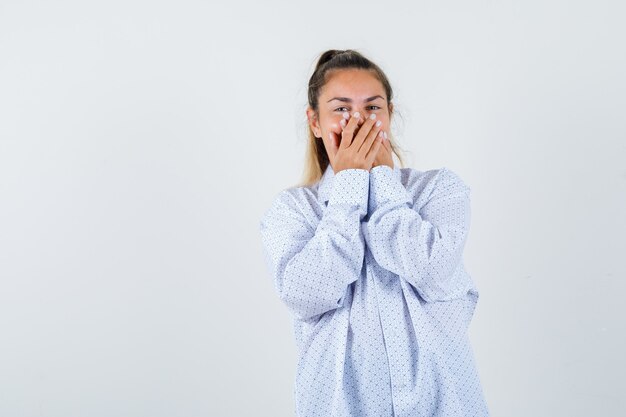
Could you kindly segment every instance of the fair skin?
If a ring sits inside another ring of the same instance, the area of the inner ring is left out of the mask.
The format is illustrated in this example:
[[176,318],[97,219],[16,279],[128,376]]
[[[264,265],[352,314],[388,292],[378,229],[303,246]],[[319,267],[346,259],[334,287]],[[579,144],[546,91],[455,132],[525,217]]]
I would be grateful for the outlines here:
[[391,148],[384,134],[388,134],[393,104],[388,105],[383,86],[371,71],[360,69],[343,69],[333,71],[322,88],[318,99],[319,107],[317,114],[310,107],[306,110],[310,128],[316,137],[323,141],[332,169],[336,173],[344,169],[357,168],[369,170],[374,166],[385,165],[394,168]]

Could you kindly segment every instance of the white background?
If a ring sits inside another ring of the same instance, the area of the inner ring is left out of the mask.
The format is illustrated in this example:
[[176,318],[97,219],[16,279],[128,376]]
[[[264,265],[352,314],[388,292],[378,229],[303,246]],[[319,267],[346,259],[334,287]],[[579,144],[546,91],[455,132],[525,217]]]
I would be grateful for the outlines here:
[[356,48],[384,68],[395,90],[397,115],[393,131],[407,154],[407,165],[422,170],[446,166],[458,173],[472,189],[472,225],[465,252],[465,264],[482,294],[469,332],[486,398],[494,417],[617,416],[624,410],[626,250],[626,51],[625,7],[616,1],[307,2],[107,1],[1,1],[0,6],[0,416],[291,416],[296,354],[289,313],[278,299],[262,257],[258,221],[276,194],[299,180],[304,158],[306,85],[318,55],[326,49]]

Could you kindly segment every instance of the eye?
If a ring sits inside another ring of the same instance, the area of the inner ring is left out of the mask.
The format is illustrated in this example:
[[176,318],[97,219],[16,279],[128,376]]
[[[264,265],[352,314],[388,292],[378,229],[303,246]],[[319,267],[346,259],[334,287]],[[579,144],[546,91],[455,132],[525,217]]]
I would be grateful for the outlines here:
[[[335,109],[335,111],[343,112],[348,111],[347,108],[348,107],[343,106],[345,107],[340,107]],[[373,105],[371,106],[367,106],[371,109],[374,108],[376,108],[372,110],[380,110],[381,108],[380,106]]]

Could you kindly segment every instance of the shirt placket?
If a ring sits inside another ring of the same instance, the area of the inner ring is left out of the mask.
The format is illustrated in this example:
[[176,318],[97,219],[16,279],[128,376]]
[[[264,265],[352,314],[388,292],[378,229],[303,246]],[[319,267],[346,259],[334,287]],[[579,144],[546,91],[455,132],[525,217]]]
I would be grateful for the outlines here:
[[[411,359],[405,347],[410,345],[405,327],[405,321],[399,277],[391,273],[385,273],[369,268],[377,301],[377,306],[382,329],[385,348],[388,360],[393,407],[395,417],[401,416],[401,399],[410,389],[409,382],[411,377],[408,371]],[[369,257],[373,256],[368,252]]]

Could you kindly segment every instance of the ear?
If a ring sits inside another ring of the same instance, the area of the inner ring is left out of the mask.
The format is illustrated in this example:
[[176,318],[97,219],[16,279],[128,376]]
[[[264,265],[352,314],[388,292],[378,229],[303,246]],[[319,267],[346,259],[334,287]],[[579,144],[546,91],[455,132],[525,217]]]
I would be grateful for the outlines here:
[[308,123],[316,138],[320,138],[322,137],[321,130],[319,126],[319,121],[317,116],[311,107],[308,107],[306,111],[307,119],[308,119]]
[[390,117],[392,116],[393,112],[394,104],[390,102],[388,106],[389,108],[389,113]]

